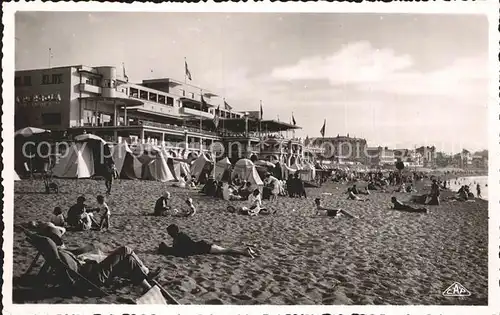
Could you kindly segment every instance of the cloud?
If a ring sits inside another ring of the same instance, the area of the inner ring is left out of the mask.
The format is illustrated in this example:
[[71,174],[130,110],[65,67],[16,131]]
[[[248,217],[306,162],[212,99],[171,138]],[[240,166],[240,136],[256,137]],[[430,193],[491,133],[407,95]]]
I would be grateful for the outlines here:
[[415,95],[437,95],[453,97],[461,97],[475,94],[480,89],[484,95],[487,77],[487,58],[483,56],[455,59],[448,65],[436,70],[424,72],[415,70],[415,62],[411,56],[404,54],[400,54],[390,49],[376,49],[367,41],[349,43],[330,56],[313,56],[300,60],[294,65],[276,68],[272,70],[270,76],[276,80],[327,80],[333,86],[355,85],[358,90],[370,92],[379,92]]

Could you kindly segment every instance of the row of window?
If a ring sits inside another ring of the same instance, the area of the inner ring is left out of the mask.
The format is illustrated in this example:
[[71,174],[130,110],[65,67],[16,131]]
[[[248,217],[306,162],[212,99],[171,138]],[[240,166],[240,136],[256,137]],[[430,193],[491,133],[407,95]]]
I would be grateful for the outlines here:
[[174,104],[174,98],[163,95],[145,91],[140,90],[131,87],[129,90],[129,96],[132,97],[141,99],[166,105],[173,106]]
[[[44,85],[55,84],[59,84],[63,83],[62,76],[62,74],[54,74],[50,75],[42,75],[42,80],[41,84]],[[32,84],[31,80],[31,76],[17,76],[19,77],[15,77],[15,87],[27,86],[31,86]]]

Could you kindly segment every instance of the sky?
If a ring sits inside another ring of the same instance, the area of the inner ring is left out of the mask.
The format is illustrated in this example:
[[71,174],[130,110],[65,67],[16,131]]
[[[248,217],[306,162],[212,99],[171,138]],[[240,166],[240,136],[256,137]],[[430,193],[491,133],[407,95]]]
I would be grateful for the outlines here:
[[488,148],[488,22],[486,16],[468,15],[325,13],[186,13],[63,12],[16,12],[16,70],[48,67],[50,47],[53,55],[52,67],[83,64],[88,66],[113,65],[121,71],[123,62],[131,82],[139,82],[143,79],[168,77],[184,81],[184,58],[186,58],[193,79],[191,83],[225,96],[227,102],[237,110],[259,110],[259,102],[263,104],[264,118],[290,122],[292,115],[302,129],[296,132],[297,137],[320,137],[320,130],[326,118],[326,136],[348,135],[367,139],[369,146],[388,146],[394,148],[411,148],[422,145],[433,145],[444,152],[457,152],[464,148],[474,151]]

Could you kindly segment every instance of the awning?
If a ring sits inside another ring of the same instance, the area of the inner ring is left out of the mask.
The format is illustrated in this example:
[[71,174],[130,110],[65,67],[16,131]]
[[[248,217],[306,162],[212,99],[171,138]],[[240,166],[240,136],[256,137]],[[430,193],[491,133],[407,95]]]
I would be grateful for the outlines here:
[[112,104],[116,101],[117,105],[136,106],[145,104],[141,101],[136,99],[124,98],[114,97],[110,97],[94,96],[92,97],[80,97],[79,99],[83,100],[87,100],[106,103]]
[[[248,132],[260,130],[264,132],[276,132],[296,129],[300,129],[302,128],[291,124],[280,122],[273,120],[263,120],[261,121],[248,118]],[[234,118],[230,119],[224,119],[224,128],[237,132],[244,132],[246,123],[244,118]]]

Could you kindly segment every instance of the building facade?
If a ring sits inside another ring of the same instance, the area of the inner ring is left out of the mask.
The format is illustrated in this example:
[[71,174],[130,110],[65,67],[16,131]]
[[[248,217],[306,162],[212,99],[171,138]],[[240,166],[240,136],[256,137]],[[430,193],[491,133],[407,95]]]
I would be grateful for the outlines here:
[[234,110],[222,96],[202,88],[169,78],[144,80],[140,83],[132,83],[123,77],[119,77],[115,67],[108,66],[96,67],[77,65],[53,68],[16,71],[15,78],[15,128],[19,129],[28,126],[50,129],[55,134],[60,134],[70,138],[84,132],[96,134],[109,142],[151,143],[168,147],[175,153],[185,156],[190,153],[207,152],[210,146],[216,142],[222,145],[227,155],[235,159],[256,155],[262,159],[261,149],[267,158],[275,157],[284,162],[289,161],[292,156],[303,158],[306,151],[303,143],[296,141],[282,141],[280,149],[270,149],[262,150],[264,143],[276,138],[276,133],[287,130],[300,128],[292,125],[269,120],[259,120],[245,112]]
[[324,152],[323,153],[324,158],[340,163],[345,162],[355,162],[366,163],[367,161],[366,151],[367,147],[367,141],[361,138],[351,137],[347,134],[346,136],[337,135],[337,137],[332,137],[316,138],[311,140],[315,146],[323,148]]

